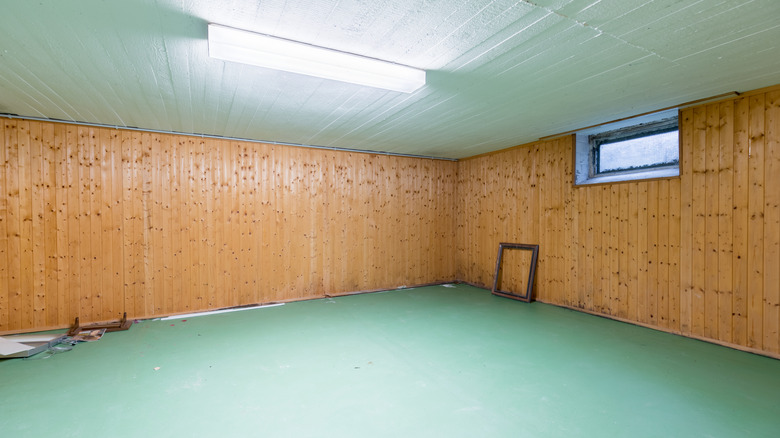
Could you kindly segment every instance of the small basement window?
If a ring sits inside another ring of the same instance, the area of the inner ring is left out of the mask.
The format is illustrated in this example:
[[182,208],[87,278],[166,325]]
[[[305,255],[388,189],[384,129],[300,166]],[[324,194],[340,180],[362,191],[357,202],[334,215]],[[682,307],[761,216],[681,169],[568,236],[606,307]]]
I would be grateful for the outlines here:
[[576,149],[575,184],[591,184],[631,180],[679,176],[679,138],[677,112],[675,110],[626,120],[581,131],[576,134]]

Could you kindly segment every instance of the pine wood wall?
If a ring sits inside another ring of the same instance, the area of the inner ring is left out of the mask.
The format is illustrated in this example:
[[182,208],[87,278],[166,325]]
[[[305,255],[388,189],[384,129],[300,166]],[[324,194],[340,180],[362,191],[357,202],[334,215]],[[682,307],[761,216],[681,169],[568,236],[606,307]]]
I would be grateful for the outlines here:
[[458,191],[458,277],[473,284],[491,286],[499,242],[538,243],[541,247],[535,288],[540,301],[569,306],[670,331],[776,355],[780,354],[780,126],[780,88],[775,88],[724,101],[685,109],[680,114],[682,174],[680,178],[578,187],[572,187],[572,137],[540,142],[459,162]]
[[455,269],[454,216],[457,162],[362,154],[13,119],[0,120],[0,333],[69,326],[77,315],[84,322],[118,319],[125,311],[132,319],[248,304],[290,300],[356,291],[452,280]]
[[538,243],[541,247],[535,290],[540,300],[778,356],[780,343],[780,87],[681,111],[682,176],[673,179],[572,187],[572,137],[530,144],[488,155],[453,162],[352,153],[12,119],[0,119],[0,333],[68,326],[77,315],[85,322],[116,319],[123,311],[136,318],[457,279],[484,286],[491,286],[498,242]]

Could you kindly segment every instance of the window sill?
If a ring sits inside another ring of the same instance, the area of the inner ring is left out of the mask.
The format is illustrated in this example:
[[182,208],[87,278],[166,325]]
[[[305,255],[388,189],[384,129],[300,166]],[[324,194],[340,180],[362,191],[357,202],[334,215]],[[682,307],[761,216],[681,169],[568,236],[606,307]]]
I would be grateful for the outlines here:
[[617,173],[609,175],[603,175],[592,177],[576,182],[575,186],[623,182],[631,182],[650,179],[670,178],[679,176],[679,168],[665,168],[663,169],[655,169],[636,172]]

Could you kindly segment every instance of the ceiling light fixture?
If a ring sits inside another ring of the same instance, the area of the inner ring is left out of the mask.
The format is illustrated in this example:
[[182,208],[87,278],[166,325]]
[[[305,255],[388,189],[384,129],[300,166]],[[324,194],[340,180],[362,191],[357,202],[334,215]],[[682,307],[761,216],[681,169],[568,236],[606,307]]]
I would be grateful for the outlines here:
[[209,55],[214,58],[313,76],[408,93],[412,92],[425,85],[426,71],[402,65],[298,42],[209,23],[208,28]]

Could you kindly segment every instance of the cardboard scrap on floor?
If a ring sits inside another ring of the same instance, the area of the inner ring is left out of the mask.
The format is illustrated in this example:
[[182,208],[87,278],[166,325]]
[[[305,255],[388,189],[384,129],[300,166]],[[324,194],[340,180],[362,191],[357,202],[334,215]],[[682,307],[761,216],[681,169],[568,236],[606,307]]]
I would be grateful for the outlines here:
[[103,328],[102,329],[84,330],[79,332],[75,335],[69,338],[68,341],[72,343],[79,342],[87,342],[96,341],[100,339],[105,333],[107,329]]

